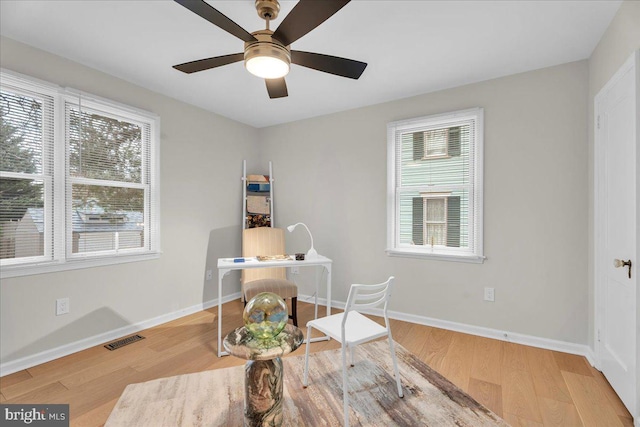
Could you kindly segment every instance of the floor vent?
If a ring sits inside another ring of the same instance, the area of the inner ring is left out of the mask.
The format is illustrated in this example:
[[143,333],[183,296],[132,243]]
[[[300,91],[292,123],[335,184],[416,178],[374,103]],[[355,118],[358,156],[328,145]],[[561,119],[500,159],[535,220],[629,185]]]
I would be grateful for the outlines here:
[[136,342],[145,338],[146,337],[144,337],[140,335],[135,335],[128,337],[118,340],[106,345],[103,346],[106,348],[112,351],[120,348],[126,345]]

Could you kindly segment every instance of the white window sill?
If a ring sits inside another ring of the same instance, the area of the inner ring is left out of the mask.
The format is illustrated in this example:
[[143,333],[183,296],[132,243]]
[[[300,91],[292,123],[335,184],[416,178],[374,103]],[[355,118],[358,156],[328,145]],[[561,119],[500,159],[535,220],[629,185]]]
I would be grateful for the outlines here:
[[412,249],[396,248],[386,250],[387,255],[391,256],[416,258],[437,260],[444,261],[458,262],[482,264],[486,258],[483,256],[462,254],[442,253],[436,253]]
[[121,256],[115,256],[85,259],[78,259],[62,261],[55,261],[24,265],[9,265],[3,266],[0,270],[0,279],[41,274],[102,266],[150,260],[158,259],[162,253],[159,252]]

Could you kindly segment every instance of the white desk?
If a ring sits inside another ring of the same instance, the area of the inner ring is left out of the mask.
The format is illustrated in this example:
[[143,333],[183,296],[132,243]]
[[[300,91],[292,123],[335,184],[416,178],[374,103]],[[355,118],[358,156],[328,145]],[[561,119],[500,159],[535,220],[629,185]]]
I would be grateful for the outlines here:
[[[223,279],[230,271],[257,268],[282,267],[300,267],[323,266],[327,273],[326,283],[327,291],[327,315],[331,315],[331,270],[332,260],[320,255],[313,259],[306,259],[302,261],[291,260],[259,261],[254,258],[245,258],[245,262],[234,262],[234,258],[218,258],[218,273],[218,357],[229,354],[225,351],[222,351],[222,287]],[[319,280],[316,280],[315,316],[317,319],[318,305],[317,300],[318,296]],[[311,339],[311,341],[323,340],[328,339],[325,337]]]

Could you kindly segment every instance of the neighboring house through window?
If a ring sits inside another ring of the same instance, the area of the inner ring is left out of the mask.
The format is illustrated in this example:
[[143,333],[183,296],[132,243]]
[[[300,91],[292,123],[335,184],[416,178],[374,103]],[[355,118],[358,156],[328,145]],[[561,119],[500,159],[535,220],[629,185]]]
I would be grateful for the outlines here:
[[387,252],[392,255],[419,256],[476,262],[483,261],[482,242],[482,109],[468,110],[392,123],[388,124],[388,218],[388,243]]
[[452,196],[448,193],[421,193],[421,195],[413,198],[412,205],[412,244],[418,245],[444,246],[448,245],[454,247],[459,246],[460,234],[460,229],[459,196]]
[[2,277],[123,262],[154,257],[159,253],[158,186],[157,178],[159,139],[159,118],[153,114],[2,70],[0,88],[0,146],[0,259]]

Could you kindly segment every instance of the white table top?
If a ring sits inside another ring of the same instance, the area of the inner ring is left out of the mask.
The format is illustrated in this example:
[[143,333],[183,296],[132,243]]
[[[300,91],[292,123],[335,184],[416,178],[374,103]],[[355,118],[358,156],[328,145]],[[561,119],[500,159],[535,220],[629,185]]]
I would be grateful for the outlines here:
[[234,262],[234,258],[219,258],[217,267],[221,270],[245,269],[254,268],[277,267],[307,266],[312,265],[322,265],[331,264],[332,260],[324,256],[319,255],[312,259],[308,259],[297,261],[293,255],[291,255],[291,259],[281,260],[260,261],[253,257],[238,257],[246,260],[243,262]]

